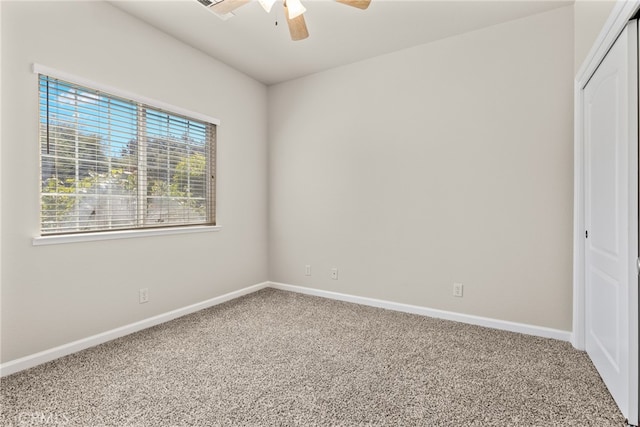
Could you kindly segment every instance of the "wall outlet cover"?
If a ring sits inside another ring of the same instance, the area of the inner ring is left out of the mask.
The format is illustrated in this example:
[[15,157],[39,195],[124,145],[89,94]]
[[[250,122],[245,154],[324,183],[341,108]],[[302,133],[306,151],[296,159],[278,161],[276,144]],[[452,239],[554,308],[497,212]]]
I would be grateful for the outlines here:
[[462,297],[463,295],[463,284],[461,283],[454,283],[453,286],[453,296],[458,297]]
[[148,288],[141,288],[139,291],[139,303],[141,304],[149,302],[149,293]]

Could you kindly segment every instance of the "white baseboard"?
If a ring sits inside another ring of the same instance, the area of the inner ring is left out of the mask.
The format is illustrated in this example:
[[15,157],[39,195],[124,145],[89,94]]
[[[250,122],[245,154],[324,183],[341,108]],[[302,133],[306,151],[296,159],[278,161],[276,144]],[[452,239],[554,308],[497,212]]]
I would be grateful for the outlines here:
[[263,282],[198,303],[168,312],[50,349],[4,363],[0,365],[0,377],[6,376],[115,339],[228,301],[257,291],[267,287],[364,305],[459,322],[541,337],[566,341],[570,341],[571,333],[567,331],[464,314],[352,295],[274,282]]
[[56,359],[115,339],[145,329],[225,302],[257,291],[269,286],[269,282],[263,282],[204,301],[145,319],[134,323],[117,328],[63,345],[4,363],[0,365],[0,378]]
[[571,336],[571,332],[544,327],[495,319],[446,311],[424,307],[346,294],[274,282],[270,282],[269,287],[294,292],[375,307],[453,321],[486,327],[540,337],[566,341],[570,341]]

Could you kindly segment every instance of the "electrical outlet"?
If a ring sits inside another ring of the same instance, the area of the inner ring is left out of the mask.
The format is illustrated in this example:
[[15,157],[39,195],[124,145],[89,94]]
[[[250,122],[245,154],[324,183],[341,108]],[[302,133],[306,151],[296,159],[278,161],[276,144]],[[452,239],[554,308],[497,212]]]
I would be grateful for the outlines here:
[[149,302],[149,293],[148,288],[141,288],[139,291],[139,303],[141,304]]
[[335,267],[331,269],[330,275],[331,279],[336,280],[338,280],[338,268],[335,268]]
[[453,286],[453,296],[456,297],[463,297],[463,284],[461,283],[454,283]]
[[305,265],[305,276],[311,276],[311,265]]

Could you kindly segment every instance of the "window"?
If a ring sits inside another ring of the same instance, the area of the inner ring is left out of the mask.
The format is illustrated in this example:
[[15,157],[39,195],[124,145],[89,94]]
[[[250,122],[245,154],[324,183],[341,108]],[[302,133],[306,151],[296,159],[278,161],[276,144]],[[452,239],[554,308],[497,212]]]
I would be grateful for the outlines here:
[[39,79],[39,93],[41,164],[41,235],[47,235],[158,227],[200,225],[215,225],[215,164],[216,128],[214,124],[166,111],[162,109],[40,74]]

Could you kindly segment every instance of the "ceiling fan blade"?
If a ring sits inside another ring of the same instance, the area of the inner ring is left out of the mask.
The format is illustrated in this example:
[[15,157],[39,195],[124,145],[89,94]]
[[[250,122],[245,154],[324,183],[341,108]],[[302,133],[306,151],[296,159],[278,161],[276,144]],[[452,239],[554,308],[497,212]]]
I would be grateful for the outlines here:
[[361,9],[366,9],[369,7],[371,0],[335,0],[338,2],[344,4]]
[[220,15],[225,15],[229,13],[243,5],[248,3],[252,0],[223,0],[209,7],[211,10]]
[[296,41],[306,39],[309,35],[305,20],[303,14],[300,15],[292,19],[289,19],[289,14],[288,9],[285,2],[284,7],[285,13],[292,41]]

